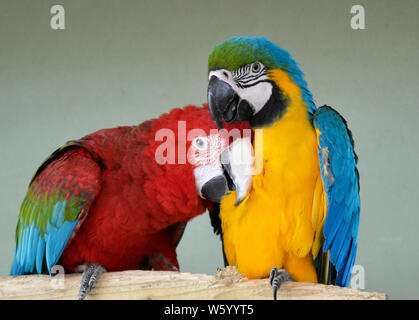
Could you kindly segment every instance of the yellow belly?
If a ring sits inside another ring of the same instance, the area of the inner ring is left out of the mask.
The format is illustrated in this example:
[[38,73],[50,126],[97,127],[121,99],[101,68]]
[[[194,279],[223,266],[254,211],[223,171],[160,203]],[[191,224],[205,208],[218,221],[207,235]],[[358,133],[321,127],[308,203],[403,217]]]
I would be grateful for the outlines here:
[[312,259],[317,255],[321,240],[321,234],[326,210],[323,185],[321,180],[317,148],[317,137],[314,129],[307,118],[306,108],[293,108],[286,113],[283,118],[271,127],[263,129],[263,172],[253,177],[252,188],[249,195],[239,206],[235,207],[235,192],[227,196],[222,201],[220,214],[224,237],[224,248],[229,265],[237,265],[239,272],[250,278],[258,278],[267,277],[272,267],[286,268],[296,281],[317,281]]

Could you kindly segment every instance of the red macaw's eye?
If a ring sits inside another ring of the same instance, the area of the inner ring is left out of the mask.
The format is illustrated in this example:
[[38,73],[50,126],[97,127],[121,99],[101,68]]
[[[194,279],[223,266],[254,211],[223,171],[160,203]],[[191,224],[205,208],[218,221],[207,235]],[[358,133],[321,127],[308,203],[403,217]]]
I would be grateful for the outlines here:
[[198,150],[203,151],[207,150],[208,146],[208,142],[206,137],[196,137],[192,142],[192,143]]

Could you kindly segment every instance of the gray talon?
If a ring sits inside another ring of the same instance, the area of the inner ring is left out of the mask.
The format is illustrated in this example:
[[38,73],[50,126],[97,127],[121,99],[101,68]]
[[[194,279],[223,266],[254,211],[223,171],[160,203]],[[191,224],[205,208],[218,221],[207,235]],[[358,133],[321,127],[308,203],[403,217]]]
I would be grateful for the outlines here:
[[290,281],[294,281],[290,274],[284,269],[279,270],[275,267],[274,266],[271,270],[269,280],[270,278],[270,283],[273,289],[273,296],[275,301],[277,298],[277,291],[281,286],[284,282]]
[[86,269],[83,273],[80,285],[80,289],[78,295],[78,300],[84,300],[84,299],[89,292],[93,289],[97,282],[100,277],[106,270],[105,268],[98,264],[89,264]]
[[271,287],[273,283],[273,280],[275,276],[278,271],[277,267],[274,266],[271,270],[270,273],[270,278],[269,276]]

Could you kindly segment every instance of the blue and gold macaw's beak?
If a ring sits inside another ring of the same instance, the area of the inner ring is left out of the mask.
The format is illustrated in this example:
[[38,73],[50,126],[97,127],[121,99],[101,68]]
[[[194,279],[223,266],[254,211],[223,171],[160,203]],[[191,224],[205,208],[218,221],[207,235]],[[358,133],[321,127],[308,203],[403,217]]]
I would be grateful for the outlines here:
[[211,116],[213,120],[219,129],[223,129],[223,121],[230,123],[248,120],[250,120],[254,112],[251,105],[245,99],[241,99],[237,91],[233,89],[232,85],[218,77],[218,75],[211,75],[210,78],[208,88],[208,103]]
[[221,153],[220,157],[220,161],[224,169],[230,190],[236,190],[236,201],[235,205],[238,206],[246,197],[248,195],[251,188],[255,161],[252,143],[250,137],[242,138],[234,140],[230,146]]

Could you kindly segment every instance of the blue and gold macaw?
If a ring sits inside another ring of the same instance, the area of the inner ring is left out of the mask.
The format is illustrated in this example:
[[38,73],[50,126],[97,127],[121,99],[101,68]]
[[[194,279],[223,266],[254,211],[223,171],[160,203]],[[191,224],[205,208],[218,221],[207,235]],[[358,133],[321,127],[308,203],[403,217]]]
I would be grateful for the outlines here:
[[360,208],[358,170],[352,135],[344,119],[335,110],[328,106],[316,108],[302,72],[289,53],[263,37],[234,37],[219,44],[209,56],[209,72],[208,101],[212,118],[220,129],[224,123],[248,121],[254,129],[261,128],[263,139],[263,170],[254,176],[249,192],[246,197],[237,196],[233,191],[222,199],[219,212],[212,212],[211,220],[216,232],[221,232],[225,257],[229,265],[236,265],[239,272],[250,278],[270,277],[275,299],[278,287],[286,280],[332,283],[342,286],[348,286],[356,255]]

